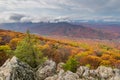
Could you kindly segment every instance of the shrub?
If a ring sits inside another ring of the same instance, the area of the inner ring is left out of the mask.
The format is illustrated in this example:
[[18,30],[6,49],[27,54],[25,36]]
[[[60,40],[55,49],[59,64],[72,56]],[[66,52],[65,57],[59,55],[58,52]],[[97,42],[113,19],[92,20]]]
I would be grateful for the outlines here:
[[9,58],[7,54],[1,51],[0,52],[0,65],[1,67],[8,58]]
[[81,52],[76,55],[76,56],[80,58],[90,55],[92,52],[88,51],[83,51],[85,52]]
[[87,50],[91,49],[90,48],[90,46],[89,45],[85,43],[81,43],[80,46],[81,47]]
[[0,66],[9,58],[8,54],[11,50],[9,46],[7,45],[4,45],[0,46]]
[[101,57],[101,59],[106,60],[108,60],[113,57],[107,54],[103,54]]
[[117,62],[116,60],[115,67],[119,69],[120,69],[120,60],[118,60]]
[[100,65],[107,66],[111,66],[111,62],[107,60],[102,60],[100,64]]
[[3,45],[1,46],[0,47],[0,51],[2,51],[7,52],[5,51],[10,50],[10,47],[7,45]]
[[113,55],[115,59],[120,60],[120,53],[117,53]]
[[78,62],[74,57],[70,57],[72,58],[69,58],[65,65],[63,65],[63,67],[65,71],[69,70],[73,72],[76,72],[78,66]]
[[101,44],[98,46],[102,49],[108,50],[112,50],[113,48],[109,46],[102,44]]
[[103,52],[99,50],[95,51],[94,51],[97,56],[100,57],[103,55]]
[[92,66],[89,64],[84,65],[89,68]]
[[11,48],[11,49],[15,50],[18,43],[21,39],[17,38],[14,38],[10,40],[9,45]]
[[84,65],[85,67],[86,64],[90,64],[91,66],[91,68],[95,69],[96,68],[100,65],[101,59],[99,57],[90,55],[89,56],[81,57],[79,61],[80,61],[80,65]]

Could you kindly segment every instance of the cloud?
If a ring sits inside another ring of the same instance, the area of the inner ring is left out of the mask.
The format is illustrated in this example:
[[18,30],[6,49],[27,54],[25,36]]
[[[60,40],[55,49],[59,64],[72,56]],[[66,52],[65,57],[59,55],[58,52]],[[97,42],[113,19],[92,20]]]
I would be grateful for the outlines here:
[[51,3],[49,0],[1,0],[0,2],[1,6],[7,7],[6,8],[11,10],[22,9],[27,8],[25,9],[30,8],[46,8],[53,9],[56,8],[54,9],[59,8],[57,5],[53,4],[52,3],[56,3],[53,1],[57,1],[55,0],[51,1],[53,2]]
[[35,23],[43,21],[46,22],[50,21],[48,22],[59,21],[64,21],[70,19],[70,17],[66,16],[62,16],[54,17],[50,16],[52,17],[48,16],[44,17],[43,15],[43,17],[35,15],[28,15],[21,13],[16,13],[18,12],[14,13],[3,13],[1,14],[0,12],[0,23],[7,23],[20,22],[31,22]]
[[4,23],[11,22],[19,22],[22,18],[23,17],[25,16],[21,14],[11,13],[0,13],[0,23],[6,22]]
[[21,21],[33,21],[38,22],[42,20],[40,19],[47,20],[53,18],[58,18],[59,16],[64,18],[65,17],[72,19],[106,19],[103,17],[107,17],[112,16],[112,18],[109,18],[109,20],[114,18],[114,19],[118,20],[120,17],[120,7],[119,9],[120,0],[0,0],[0,22],[5,22],[10,21],[8,22]]
[[24,17],[25,17],[25,15],[17,14],[12,14],[9,18],[10,20],[19,21]]

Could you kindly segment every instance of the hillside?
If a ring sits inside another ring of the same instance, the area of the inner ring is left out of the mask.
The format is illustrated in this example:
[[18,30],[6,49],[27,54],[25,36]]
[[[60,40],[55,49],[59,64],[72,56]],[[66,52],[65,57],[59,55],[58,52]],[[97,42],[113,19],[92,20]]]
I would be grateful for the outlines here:
[[[84,40],[79,41],[75,41],[64,39],[62,40],[58,39],[47,38],[39,36],[37,36],[34,38],[32,38],[32,36],[34,37],[35,35],[32,35],[31,33],[31,35],[32,41],[36,39],[38,39],[39,40],[36,46],[38,50],[43,53],[44,56],[48,57],[48,59],[52,59],[53,60],[57,63],[62,62],[66,62],[71,57],[75,57],[79,63],[79,65],[84,66],[89,65],[90,68],[95,69],[99,66],[101,65],[113,67],[120,68],[120,43],[116,41],[116,42],[109,41],[105,40],[105,41],[100,40],[98,41],[94,40],[94,39],[90,41]],[[27,47],[23,45],[24,44],[26,45],[30,43],[28,42],[26,42],[22,43],[23,46],[19,46],[20,42],[24,41],[24,37],[25,39],[27,35],[23,33],[16,32],[5,30],[0,30],[0,65],[2,65],[6,59],[16,54],[13,54],[16,49],[19,48],[18,50],[23,49],[25,50],[25,52],[29,51]],[[23,56],[21,55],[25,56],[25,54],[20,55]],[[19,55],[18,52],[17,54]],[[22,53],[24,53],[23,51]],[[26,56],[28,56],[27,54]],[[17,47],[18,46],[20,47]]]
[[98,39],[116,39],[120,37],[120,35],[117,35],[113,33],[102,30],[89,27],[88,27],[84,25],[77,25],[65,22],[51,23],[44,23],[40,22],[42,23],[8,23],[2,24],[1,23],[0,28],[4,29],[13,30],[17,31],[24,32],[28,29],[33,33],[41,35],[56,36],[65,36],[75,38],[83,38]]
[[115,36],[119,36],[120,34],[120,23],[114,23],[110,22],[112,23],[92,23],[94,24],[88,23],[82,23],[82,25],[88,27],[93,28],[104,31],[105,32],[111,33],[117,35]]

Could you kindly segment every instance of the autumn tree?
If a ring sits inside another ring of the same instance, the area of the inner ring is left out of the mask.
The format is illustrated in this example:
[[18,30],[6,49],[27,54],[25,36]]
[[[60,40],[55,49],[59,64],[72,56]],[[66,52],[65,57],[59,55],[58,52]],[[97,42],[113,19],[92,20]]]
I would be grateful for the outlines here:
[[0,48],[0,66],[9,58],[9,54],[8,54],[11,50],[9,46],[7,45],[1,45]]
[[21,39],[19,38],[14,38],[10,40],[9,45],[11,48],[11,49],[15,50],[18,43]]
[[39,41],[35,36],[30,34],[28,30],[26,36],[22,41],[19,42],[15,51],[14,52],[15,55],[21,60],[28,63],[30,66],[35,67],[45,61],[45,56],[44,58],[43,54],[38,47],[39,43]]

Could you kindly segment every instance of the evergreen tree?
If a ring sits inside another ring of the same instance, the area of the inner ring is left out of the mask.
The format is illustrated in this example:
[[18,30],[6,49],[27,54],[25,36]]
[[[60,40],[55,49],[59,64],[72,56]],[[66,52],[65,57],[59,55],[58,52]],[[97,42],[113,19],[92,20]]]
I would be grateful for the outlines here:
[[46,58],[43,56],[43,54],[37,46],[39,45],[39,41],[34,35],[30,35],[30,34],[29,30],[28,30],[25,38],[20,42],[19,43],[17,46],[16,50],[14,52],[15,55],[21,60],[29,64],[30,66],[35,67],[40,64],[44,62]]

